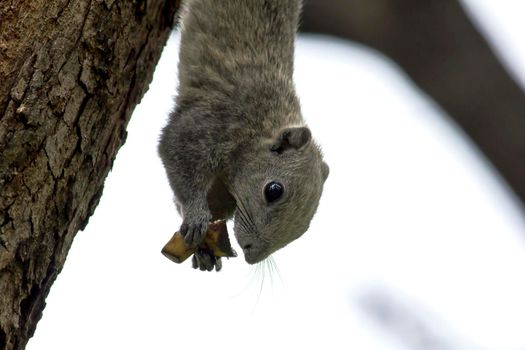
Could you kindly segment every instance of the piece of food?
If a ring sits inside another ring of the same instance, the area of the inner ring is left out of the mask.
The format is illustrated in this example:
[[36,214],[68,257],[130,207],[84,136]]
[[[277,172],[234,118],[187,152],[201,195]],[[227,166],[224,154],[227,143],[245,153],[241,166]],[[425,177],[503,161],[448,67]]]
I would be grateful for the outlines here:
[[171,260],[177,263],[181,263],[189,257],[195,252],[195,248],[191,248],[186,245],[184,241],[184,238],[180,232],[176,232],[166,245],[162,248],[162,254]]
[[177,263],[182,263],[199,249],[211,252],[215,258],[228,257],[235,257],[237,256],[236,252],[232,249],[227,230],[226,223],[224,220],[218,220],[210,223],[204,240],[198,247],[192,248],[187,246],[181,233],[177,231],[170,240],[161,251],[164,256]]

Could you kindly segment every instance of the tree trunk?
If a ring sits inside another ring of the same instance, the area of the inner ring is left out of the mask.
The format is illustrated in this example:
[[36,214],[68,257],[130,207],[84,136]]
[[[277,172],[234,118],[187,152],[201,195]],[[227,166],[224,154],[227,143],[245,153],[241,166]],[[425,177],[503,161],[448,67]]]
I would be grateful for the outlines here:
[[459,2],[455,0],[308,0],[304,9],[303,30],[330,34],[357,41],[381,51],[399,64],[421,89],[433,98],[465,131],[496,167],[525,205],[525,95],[503,67],[484,39],[472,24]]
[[34,331],[45,304],[45,299],[55,278],[62,268],[69,248],[77,231],[84,228],[101,195],[105,178],[111,168],[116,152],[125,140],[127,123],[134,108],[145,92],[163,47],[170,33],[179,1],[145,0],[126,1],[104,0],[5,0],[0,2],[0,329],[0,349],[23,349]]

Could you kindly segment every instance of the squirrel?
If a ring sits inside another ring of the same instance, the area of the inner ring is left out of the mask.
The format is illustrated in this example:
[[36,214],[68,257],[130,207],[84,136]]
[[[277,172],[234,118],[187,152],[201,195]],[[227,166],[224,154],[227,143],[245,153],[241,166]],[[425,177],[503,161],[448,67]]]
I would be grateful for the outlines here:
[[243,252],[247,263],[255,264],[302,235],[307,229],[316,211],[329,170],[319,147],[302,117],[299,102],[293,82],[294,46],[301,6],[301,0],[190,0],[185,2],[181,17],[181,39],[179,57],[179,85],[174,109],[161,133],[158,150],[174,194],[176,207],[183,219],[180,230],[188,246],[197,246],[204,239],[210,220],[234,218],[234,234]]

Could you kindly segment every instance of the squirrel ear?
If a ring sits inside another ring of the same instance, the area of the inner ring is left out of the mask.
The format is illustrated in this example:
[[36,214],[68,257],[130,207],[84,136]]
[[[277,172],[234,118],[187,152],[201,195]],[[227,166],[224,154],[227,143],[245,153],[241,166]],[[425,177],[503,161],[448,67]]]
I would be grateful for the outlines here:
[[326,180],[328,176],[330,171],[327,163],[323,161],[322,164],[321,168],[323,177],[323,181],[327,181]]
[[298,150],[306,146],[310,142],[311,138],[311,134],[310,130],[306,127],[293,127],[284,129],[279,135],[275,143],[271,146],[271,151],[276,152],[280,154],[288,150],[293,149]]

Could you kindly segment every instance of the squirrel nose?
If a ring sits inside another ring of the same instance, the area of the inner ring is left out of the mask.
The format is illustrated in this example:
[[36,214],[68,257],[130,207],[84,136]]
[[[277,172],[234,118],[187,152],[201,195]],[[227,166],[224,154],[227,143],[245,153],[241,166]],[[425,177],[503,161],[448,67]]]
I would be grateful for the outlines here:
[[260,255],[256,250],[252,243],[247,243],[242,246],[245,259],[249,264],[254,264],[260,261],[259,256]]

